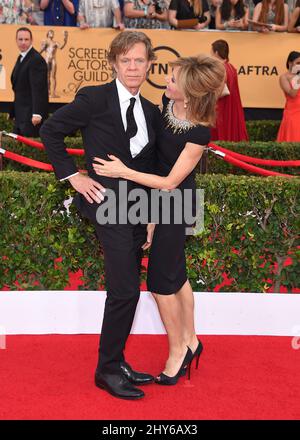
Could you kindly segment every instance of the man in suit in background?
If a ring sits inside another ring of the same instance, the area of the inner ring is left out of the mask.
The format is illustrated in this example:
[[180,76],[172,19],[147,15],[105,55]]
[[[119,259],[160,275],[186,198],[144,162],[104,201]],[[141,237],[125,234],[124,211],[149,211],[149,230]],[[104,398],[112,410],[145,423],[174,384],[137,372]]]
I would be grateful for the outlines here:
[[[143,32],[123,31],[112,41],[108,54],[108,59],[113,69],[115,80],[105,85],[85,87],[78,92],[74,101],[58,110],[41,128],[41,137],[58,179],[63,180],[67,179],[78,193],[75,198],[75,203],[83,215],[87,217],[93,222],[104,252],[107,295],[102,326],[98,362],[94,381],[98,387],[104,389],[114,396],[125,399],[138,399],[144,396],[144,392],[134,386],[150,383],[155,379],[151,375],[134,371],[125,360],[124,354],[125,344],[130,332],[140,294],[140,285],[139,276],[143,250],[151,245],[154,225],[122,223],[112,224],[100,224],[97,220],[97,210],[104,198],[105,188],[113,190],[116,198],[114,205],[117,212],[125,198],[119,190],[119,179],[97,176],[92,167],[94,157],[106,158],[110,154],[117,156],[130,167],[143,172],[153,172],[155,152],[155,139],[160,117],[159,109],[140,95],[139,90],[147,75],[155,56],[151,42]],[[67,153],[64,143],[64,137],[78,129],[81,130],[85,152],[88,176],[79,172],[71,156]],[[128,192],[140,186],[126,180]]]
[[14,121],[14,133],[30,137],[38,137],[40,128],[43,121],[47,118],[48,112],[48,91],[47,66],[44,58],[32,47],[32,34],[29,28],[22,27],[17,30],[16,36],[16,40],[20,53],[11,75],[11,82],[15,97],[10,114],[10,116]]

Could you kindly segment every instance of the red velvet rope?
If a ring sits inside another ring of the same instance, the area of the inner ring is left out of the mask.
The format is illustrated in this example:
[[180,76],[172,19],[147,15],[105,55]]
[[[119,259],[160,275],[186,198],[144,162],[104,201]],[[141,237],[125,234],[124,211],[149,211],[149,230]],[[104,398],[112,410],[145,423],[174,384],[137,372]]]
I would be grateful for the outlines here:
[[7,158],[31,167],[42,169],[46,171],[53,171],[53,167],[50,164],[31,159],[15,153],[5,150],[4,154],[3,154],[5,158]]
[[[251,163],[257,165],[277,166],[288,167],[300,167],[300,160],[281,160],[263,159],[257,158],[243,154],[237,153],[226,148],[220,146],[213,143],[209,143],[208,146],[216,150],[222,151],[223,153],[227,153],[231,156],[244,162]],[[38,148],[41,150],[45,149],[44,145],[40,142],[35,141],[19,135],[12,136],[19,141],[23,143],[32,147]],[[70,154],[80,156],[84,155],[84,150],[77,148],[66,148],[67,152]],[[10,137],[11,133],[5,133]]]
[[[300,166],[300,160],[289,160],[287,161],[275,160],[256,158],[238,153],[235,152],[220,146],[213,143],[210,143],[208,146],[214,149],[218,149],[218,150],[231,155],[231,156],[241,160],[241,161],[258,165],[274,166],[291,167],[296,167]],[[19,141],[27,145],[43,150],[45,149],[44,145],[41,143],[25,137],[18,135],[15,138]],[[75,149],[67,148],[66,150],[69,154],[74,155],[84,155],[84,149]]]
[[43,150],[45,149],[44,145],[42,143],[32,140],[33,139],[28,139],[22,136],[18,135],[17,135],[15,139],[27,145]]
[[240,168],[265,176],[276,176],[287,177],[291,178],[296,176],[284,174],[272,171],[266,170],[262,168],[254,166],[255,165],[248,164],[233,157],[228,154],[226,154],[221,158],[224,160]]
[[[17,135],[15,139],[29,146],[43,150],[45,150],[45,148],[43,144],[39,142],[27,138],[19,135]],[[66,150],[69,154],[74,155],[79,155],[77,156],[84,155],[84,150],[82,149],[75,149],[67,148]]]
[[[208,146],[214,150],[219,151],[223,153],[221,157],[225,161],[241,168],[252,172],[258,174],[265,176],[297,177],[298,176],[289,175],[267,170],[250,164],[238,159],[239,158],[235,157],[236,155],[249,158],[249,156],[240,155],[237,153],[235,153],[211,143]],[[32,159],[26,157],[15,153],[4,150],[3,155],[7,158],[26,165],[36,168],[42,169],[46,171],[53,171],[53,168],[51,164],[46,163]],[[44,149],[43,144],[21,136],[12,136],[21,142],[22,142],[28,145],[33,146],[37,148]],[[85,150],[67,149],[68,152],[72,151],[76,151],[76,154],[83,154]],[[277,164],[278,166],[278,162],[287,162],[289,163],[294,162],[296,163],[300,161],[271,161]],[[230,151],[230,154],[226,153]]]
[[[3,156],[8,159],[10,159],[22,164],[35,168],[41,169],[45,171],[53,171],[53,168],[51,164],[46,163],[32,159],[26,157],[9,151],[8,150],[4,150]],[[86,174],[86,170],[78,170],[81,172]],[[1,155],[1,150],[0,153]]]
[[[227,154],[222,158],[226,161],[234,165],[252,172],[266,176],[274,176],[291,177],[295,177],[297,176],[288,175],[266,170],[243,162]],[[21,155],[5,150],[3,155],[7,158],[26,165],[36,168],[42,169],[46,171],[53,171],[52,165],[25,157]]]
[[266,159],[256,158],[238,153],[232,151],[220,146],[213,143],[210,143],[208,146],[214,149],[230,154],[231,156],[246,162],[259,165],[274,166],[292,167],[296,167],[300,166],[300,160],[290,160],[286,161],[276,160],[272,160]]

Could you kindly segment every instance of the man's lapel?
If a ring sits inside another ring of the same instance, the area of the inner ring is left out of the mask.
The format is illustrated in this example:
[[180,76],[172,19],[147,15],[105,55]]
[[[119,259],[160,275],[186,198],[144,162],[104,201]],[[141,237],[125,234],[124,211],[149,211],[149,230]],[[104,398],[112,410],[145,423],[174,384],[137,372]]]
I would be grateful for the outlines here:
[[21,64],[21,55],[19,55],[19,56],[11,74],[11,82],[14,89],[15,85],[17,78],[18,74]]
[[126,138],[126,136],[122,119],[121,112],[120,104],[115,80],[111,82],[107,88],[107,99],[108,105],[113,117],[113,121],[115,125],[116,129],[116,133],[120,134],[120,137],[125,138]]
[[17,61],[17,62],[12,72],[11,76],[11,80],[13,87],[14,88],[19,75],[22,69],[24,69],[26,65],[29,61],[32,56],[33,56],[34,52],[34,48],[32,48],[27,54],[22,62]]

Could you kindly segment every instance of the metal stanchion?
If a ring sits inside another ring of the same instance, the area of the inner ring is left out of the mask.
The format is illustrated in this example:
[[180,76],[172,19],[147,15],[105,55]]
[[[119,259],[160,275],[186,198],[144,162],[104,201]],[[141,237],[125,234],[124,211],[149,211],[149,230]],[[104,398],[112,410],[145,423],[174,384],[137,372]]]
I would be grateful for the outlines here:
[[195,171],[196,169],[196,173],[201,174],[206,174],[208,170],[208,150],[209,149],[205,148],[202,155],[200,162],[197,165]]
[[205,148],[203,152],[201,160],[200,159],[199,170],[200,174],[206,174],[208,170],[208,152],[206,148]]

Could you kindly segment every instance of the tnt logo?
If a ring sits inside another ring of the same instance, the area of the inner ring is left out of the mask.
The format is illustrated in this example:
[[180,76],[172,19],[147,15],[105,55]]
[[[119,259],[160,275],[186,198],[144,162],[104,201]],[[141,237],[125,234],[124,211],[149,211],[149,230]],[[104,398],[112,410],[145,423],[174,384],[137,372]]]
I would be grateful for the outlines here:
[[169,62],[174,60],[181,55],[174,49],[167,46],[159,46],[153,49],[156,54],[157,58],[152,64],[147,81],[150,85],[156,88],[161,89],[166,89],[165,76],[169,74],[169,70],[170,68],[168,64]]
[[6,349],[6,331],[4,327],[2,326],[0,326],[0,349]]
[[300,348],[300,326],[294,326],[292,332],[295,336],[296,337],[293,337],[291,344],[293,349],[295,350],[299,350]]

